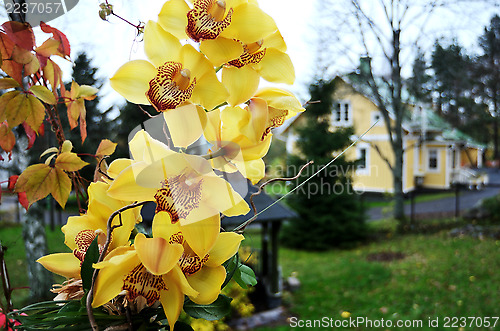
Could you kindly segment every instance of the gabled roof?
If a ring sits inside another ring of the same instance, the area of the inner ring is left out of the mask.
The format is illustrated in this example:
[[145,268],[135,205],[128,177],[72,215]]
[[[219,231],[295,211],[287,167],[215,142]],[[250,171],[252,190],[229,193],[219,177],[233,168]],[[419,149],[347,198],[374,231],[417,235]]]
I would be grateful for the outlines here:
[[[277,203],[258,216],[254,223],[270,222],[281,221],[297,217],[299,215],[281,203]],[[222,219],[221,224],[223,228],[227,227],[232,228],[239,225],[253,217],[254,215],[252,208],[251,208],[250,212],[245,215],[230,217],[226,217]],[[254,196],[253,201],[256,207],[258,213],[261,211],[276,201],[276,200],[264,192],[262,192],[258,195]],[[257,192],[258,188],[248,183],[248,192],[244,200],[250,205],[250,198],[251,194]]]

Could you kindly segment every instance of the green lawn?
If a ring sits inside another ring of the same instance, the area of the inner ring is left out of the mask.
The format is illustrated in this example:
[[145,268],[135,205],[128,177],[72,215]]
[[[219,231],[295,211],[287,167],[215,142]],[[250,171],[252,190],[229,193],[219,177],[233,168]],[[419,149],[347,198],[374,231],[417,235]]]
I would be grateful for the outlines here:
[[[25,259],[25,249],[22,234],[22,227],[17,225],[13,226],[0,225],[0,239],[2,246],[7,247],[5,254],[5,259],[7,266],[10,280],[12,288],[19,288],[28,286],[28,280]],[[48,247],[49,253],[66,252],[70,251],[64,244],[64,234],[58,229],[52,232],[48,226],[46,230]],[[18,308],[26,304],[29,296],[29,289],[15,289],[12,294],[14,306]],[[5,304],[5,299],[2,286],[0,286],[0,300]]]
[[[468,237],[460,238],[450,238],[445,231],[434,235],[406,235],[382,242],[373,243],[353,250],[337,250],[317,253],[285,249],[280,250],[280,262],[285,277],[295,272],[301,283],[300,289],[291,295],[285,295],[285,301],[291,314],[301,319],[320,319],[324,317],[340,320],[343,311],[349,312],[352,318],[362,317],[373,320],[388,319],[393,320],[422,320],[426,327],[429,318],[440,317],[441,328],[445,317],[488,317],[499,316],[500,298],[498,290],[500,282],[500,241],[490,239],[482,241]],[[388,262],[370,261],[368,257],[384,252],[403,253],[405,258]],[[272,329],[289,330],[289,325]],[[500,329],[500,320],[495,328]],[[365,326],[359,329],[370,329]]]
[[[500,298],[498,290],[500,282],[500,241],[491,239],[480,240],[469,237],[452,238],[445,231],[432,235],[406,235],[368,244],[351,250],[334,250],[326,252],[307,252],[281,248],[279,258],[285,278],[294,272],[302,284],[300,289],[292,294],[285,292],[284,301],[290,314],[299,318],[313,320],[325,317],[340,321],[342,312],[349,312],[352,318],[362,317],[373,320],[421,320],[426,327],[429,318],[440,318],[441,327],[445,317],[488,317],[499,316]],[[20,227],[9,227],[0,229],[2,244],[9,247],[6,256],[13,287],[26,286],[24,251]],[[50,252],[55,252],[64,248],[62,233],[47,231]],[[388,261],[374,261],[370,258],[389,253],[403,253],[403,259]],[[27,290],[18,290],[14,292],[15,306],[20,307],[27,295]],[[248,233],[246,243],[256,247],[260,244],[259,235]],[[289,330],[290,326],[285,325],[271,328],[275,330]],[[306,235],[304,240],[314,240]],[[358,329],[370,329],[365,326]]]

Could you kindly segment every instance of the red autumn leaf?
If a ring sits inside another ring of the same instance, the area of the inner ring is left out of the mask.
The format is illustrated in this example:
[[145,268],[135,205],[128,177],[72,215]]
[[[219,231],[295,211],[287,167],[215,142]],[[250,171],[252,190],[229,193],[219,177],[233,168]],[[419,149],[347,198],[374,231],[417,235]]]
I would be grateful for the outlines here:
[[28,203],[26,192],[21,192],[17,194],[19,203],[26,209],[24,210],[28,210],[29,205],[29,201]]
[[13,191],[15,187],[15,185],[19,176],[17,175],[13,175],[9,177],[8,182],[8,190]]
[[34,48],[35,44],[35,38],[31,27],[26,23],[22,23],[14,21],[9,21],[2,24],[2,27],[9,38],[18,46],[30,51]]
[[44,136],[45,128],[45,127],[44,123],[42,123],[38,130],[38,134],[41,136]]
[[51,33],[53,34],[53,38],[61,42],[61,43],[58,49],[60,53],[64,56],[70,56],[70,45],[68,40],[66,36],[60,31],[59,30],[48,25],[43,22],[40,22],[40,26],[43,32],[47,33]]
[[28,139],[28,146],[26,150],[27,150],[31,149],[36,139],[36,132],[25,122],[23,122],[22,125],[25,131],[26,135]]
[[15,44],[5,33],[0,33],[0,53],[2,56],[3,61],[2,64],[1,69],[20,84],[22,85],[22,73],[23,65],[12,60],[12,55]]

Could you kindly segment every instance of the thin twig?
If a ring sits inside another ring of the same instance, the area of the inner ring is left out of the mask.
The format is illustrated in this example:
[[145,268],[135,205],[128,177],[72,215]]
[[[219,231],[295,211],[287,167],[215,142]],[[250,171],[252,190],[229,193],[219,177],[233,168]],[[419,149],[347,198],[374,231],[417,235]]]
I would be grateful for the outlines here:
[[262,193],[262,189],[267,185],[275,181],[288,181],[296,179],[299,177],[304,169],[311,164],[315,162],[313,161],[309,161],[309,162],[302,166],[296,176],[289,178],[274,178],[260,185],[258,191],[252,194],[251,195],[249,200],[253,210],[254,214],[254,216],[248,220],[241,224],[241,225],[234,229],[234,231],[243,232],[250,223],[254,221],[257,217],[258,213],[255,205],[253,201],[254,196],[256,196]]
[[107,158],[110,156],[106,155],[100,159],[98,164],[97,167],[97,172],[104,176],[105,177],[110,180],[114,180],[115,179],[111,177],[101,169],[102,162]]
[[140,105],[137,105],[141,111],[145,114],[150,118],[156,117],[152,115],[147,111]]
[[257,215],[257,210],[253,200],[254,197],[261,194],[264,187],[273,182],[278,181],[291,181],[297,179],[301,174],[305,168],[314,163],[314,161],[309,161],[300,168],[296,176],[288,178],[275,178],[271,179],[260,185],[258,191],[252,194],[251,193],[250,199],[249,199],[255,215],[256,213]]
[[[102,262],[107,251],[109,247],[111,240],[112,231],[116,228],[122,226],[121,213],[129,209],[141,206],[149,202],[150,201],[144,201],[140,202],[135,202],[129,205],[123,207],[119,209],[112,213],[108,219],[107,226],[107,236],[105,244],[97,262],[97,263]],[[93,295],[95,282],[99,269],[94,269],[91,286],[88,293],[86,300],[86,306],[87,314],[93,331],[98,331],[99,329],[93,314],[92,305]],[[119,216],[120,222],[118,225],[112,226],[112,222],[117,215]]]

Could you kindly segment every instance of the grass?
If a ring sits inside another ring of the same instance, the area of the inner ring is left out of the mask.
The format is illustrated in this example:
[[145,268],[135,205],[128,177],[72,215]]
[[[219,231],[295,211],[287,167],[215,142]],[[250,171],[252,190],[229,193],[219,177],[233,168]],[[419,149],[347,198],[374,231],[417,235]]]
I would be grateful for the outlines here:
[[[308,252],[281,248],[279,260],[285,277],[295,273],[302,284],[297,292],[285,296],[285,300],[292,315],[302,319],[320,319],[324,317],[340,320],[343,311],[349,312],[352,318],[362,317],[373,320],[388,319],[393,320],[423,320],[425,330],[429,319],[439,317],[442,324],[444,317],[453,317],[474,316],[478,317],[497,316],[500,299],[498,295],[498,285],[500,281],[500,240],[479,240],[468,237],[452,238],[444,231],[433,235],[408,235],[374,243],[351,250],[336,250],[325,252]],[[369,260],[370,255],[388,252],[405,254],[403,259],[383,262]],[[271,329],[276,330],[289,330],[291,326],[287,325]]]
[[[0,224],[0,239],[2,246],[7,247],[5,254],[5,259],[12,288],[17,289],[12,292],[12,298],[14,307],[19,308],[28,303],[29,295],[29,289],[23,288],[29,286],[27,271],[24,241],[22,235],[22,228],[20,225],[6,224]],[[46,230],[48,249],[48,253],[65,252],[69,252],[69,250],[64,244],[64,235],[58,228],[52,232],[48,226]],[[0,298],[1,302],[5,303],[3,288],[0,288]]]
[[[340,321],[342,312],[349,312],[352,318],[362,317],[372,320],[422,320],[425,328],[429,318],[439,318],[442,324],[445,317],[475,316],[480,317],[497,316],[500,303],[498,288],[500,281],[500,241],[491,239],[481,240],[466,237],[450,238],[446,230],[432,235],[414,235],[397,236],[348,250],[335,250],[324,252],[309,252],[284,248],[280,250],[279,259],[285,278],[294,273],[301,282],[300,288],[292,294],[285,292],[284,301],[290,314],[301,319],[319,319],[326,317]],[[6,258],[13,287],[27,286],[23,241],[20,226],[2,228],[0,234],[1,243],[8,247]],[[58,230],[52,232],[47,229],[49,252],[59,252],[65,249],[62,233]],[[369,257],[386,256],[390,253],[402,253],[404,258],[390,261],[374,261]],[[20,308],[27,296],[27,290],[16,290],[14,294],[15,306]],[[248,233],[246,244],[257,248],[261,242],[259,234]],[[389,221],[373,225],[374,230],[389,228],[394,225]],[[289,324],[261,330],[290,330]],[[306,235],[304,240],[314,240]]]
[[[415,203],[419,203],[438,200],[452,197],[456,197],[454,192],[442,192],[436,193],[430,192],[432,193],[424,193],[420,194],[415,197]],[[367,208],[386,207],[390,206],[392,202],[392,198],[388,197],[381,200],[371,200],[365,201],[365,207]],[[411,200],[409,198],[405,200],[405,204],[411,204]]]

